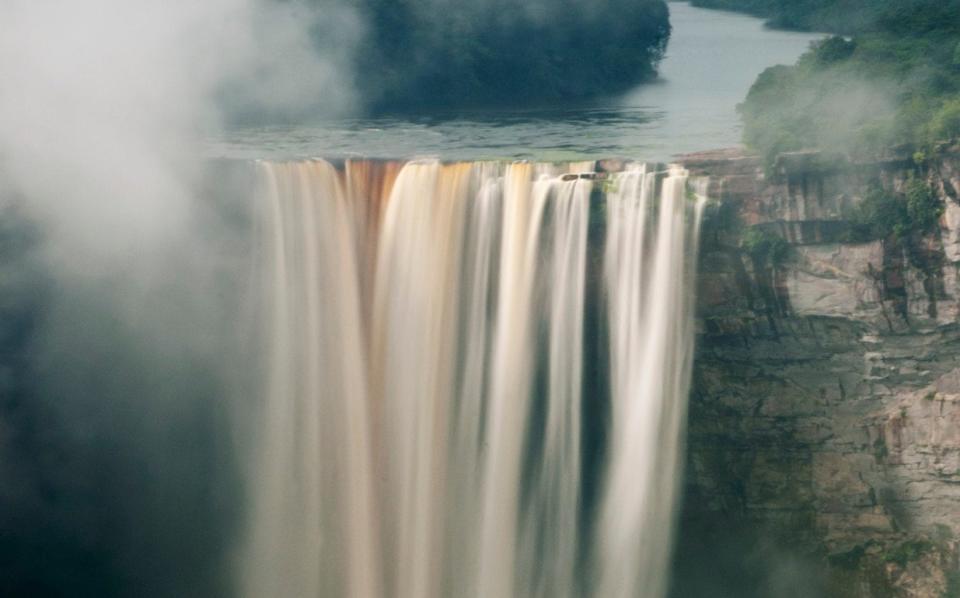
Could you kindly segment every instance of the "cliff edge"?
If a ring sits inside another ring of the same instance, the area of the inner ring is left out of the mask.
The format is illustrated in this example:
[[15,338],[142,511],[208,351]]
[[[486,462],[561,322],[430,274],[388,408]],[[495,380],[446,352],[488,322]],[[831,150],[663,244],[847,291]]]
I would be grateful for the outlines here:
[[[960,536],[960,197],[960,147],[952,146],[927,159],[895,155],[867,164],[818,153],[782,154],[770,172],[757,159],[733,149],[683,157],[691,173],[711,176],[710,196],[719,200],[704,225],[698,296],[698,344],[690,411],[685,495],[673,593],[678,596],[960,596],[957,540]],[[902,194],[911,181],[923,181],[937,203],[938,225],[920,234],[887,236],[864,242],[852,242],[850,216],[872,191]]]

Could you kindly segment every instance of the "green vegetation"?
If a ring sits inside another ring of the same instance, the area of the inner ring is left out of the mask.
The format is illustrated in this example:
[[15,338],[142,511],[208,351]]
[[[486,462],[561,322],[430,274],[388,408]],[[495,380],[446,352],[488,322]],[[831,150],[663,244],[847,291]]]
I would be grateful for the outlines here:
[[871,32],[880,29],[890,29],[901,32],[916,30],[918,24],[922,27],[932,27],[944,20],[957,20],[956,4],[949,0],[691,0],[693,6],[739,11],[766,18],[770,26],[777,28],[828,32],[846,35]]
[[906,201],[907,222],[913,231],[920,233],[925,233],[933,231],[939,222],[944,210],[944,206],[933,189],[924,181],[918,178],[912,178],[908,183],[905,191]]
[[845,215],[850,225],[848,240],[852,242],[864,242],[872,240],[889,238],[900,239],[915,234],[925,234],[934,231],[945,208],[936,194],[923,179],[911,178],[902,194],[898,194],[886,191],[878,185],[871,187],[866,196],[855,208]]
[[870,157],[892,146],[910,146],[930,157],[938,142],[960,137],[960,0],[694,0],[696,5],[741,10],[769,18],[773,25],[854,35],[850,38],[832,37],[815,44],[794,66],[775,66],[760,75],[740,108],[745,125],[744,142],[765,156],[769,166],[779,152],[819,148],[849,153],[855,157]]
[[[866,2],[853,0],[800,0],[792,2],[788,0],[692,0],[692,5],[700,7],[739,11],[768,19],[768,24],[773,27],[785,29],[837,31],[847,33],[857,31],[870,22],[870,16],[862,11]],[[845,13],[854,17],[840,20],[836,15]]]
[[954,571],[949,571],[947,574],[947,589],[943,598],[960,598],[960,572]]
[[856,570],[861,564],[861,562],[866,554],[866,550],[864,545],[857,545],[847,552],[830,555],[827,559],[832,566],[852,571]]
[[377,111],[457,106],[485,106],[581,99],[626,90],[639,82],[654,77],[670,35],[669,12],[664,0],[531,0],[517,4],[486,1],[468,3],[445,0],[354,0],[367,27],[367,39],[360,52],[357,68],[359,87],[370,109]]
[[745,230],[741,238],[741,246],[751,257],[758,266],[776,267],[783,263],[789,253],[790,246],[781,236],[771,233],[759,227],[752,227]]
[[863,242],[891,237],[899,238],[905,235],[908,229],[907,215],[904,202],[898,200],[895,195],[875,186],[867,194],[863,201],[847,214],[846,218],[850,224],[849,241],[854,242]]
[[924,540],[905,541],[895,546],[884,555],[884,561],[895,563],[901,567],[906,567],[908,563],[916,560],[926,554],[932,551],[936,548],[932,542]]
[[889,450],[886,444],[884,437],[880,434],[875,440],[873,444],[874,454],[875,459],[879,462],[883,461],[889,454]]

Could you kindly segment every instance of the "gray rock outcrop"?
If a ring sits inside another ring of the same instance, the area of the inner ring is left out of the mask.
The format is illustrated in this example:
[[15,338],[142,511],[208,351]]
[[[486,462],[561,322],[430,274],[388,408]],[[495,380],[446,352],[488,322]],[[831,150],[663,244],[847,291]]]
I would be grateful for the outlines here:
[[[960,205],[960,147],[944,147],[935,158],[918,165],[908,156],[864,164],[810,153],[781,156],[773,173],[765,173],[758,160],[731,150],[688,156],[684,163],[695,174],[711,176],[711,195],[721,201],[705,222],[698,302],[698,346],[690,411],[686,492],[681,538],[697,538],[695,547],[681,539],[675,595],[697,595],[697,572],[685,572],[701,553],[722,570],[711,580],[712,596],[960,596],[957,540],[960,536]],[[861,243],[847,242],[845,215],[863,199],[871,183],[897,193],[915,176],[926,180],[944,206],[938,230],[908,239],[887,238]],[[750,228],[786,241],[790,249],[777,261],[753,254],[743,246],[743,236]],[[737,549],[743,558],[727,572],[717,551]]]

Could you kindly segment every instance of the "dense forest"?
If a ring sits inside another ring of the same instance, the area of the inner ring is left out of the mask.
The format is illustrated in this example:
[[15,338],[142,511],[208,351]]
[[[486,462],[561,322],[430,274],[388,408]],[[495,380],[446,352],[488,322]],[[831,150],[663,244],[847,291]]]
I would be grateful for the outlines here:
[[957,21],[957,4],[951,0],[692,0],[691,4],[698,7],[724,9],[744,12],[769,19],[769,25],[778,28],[828,32],[846,35],[874,31],[878,29],[897,29],[899,21],[905,29],[912,29],[925,21],[930,23],[950,17],[950,10],[954,10],[952,18]]
[[376,111],[454,106],[482,106],[574,100],[622,91],[654,75],[670,35],[669,13],[664,0],[536,0],[522,3],[488,0],[466,3],[455,0],[358,0],[368,37],[358,59],[356,80],[368,108]]
[[806,148],[821,148],[858,155],[871,155],[891,146],[910,146],[919,160],[935,150],[937,143],[960,135],[960,0],[694,0],[694,5],[739,10],[767,17],[772,26],[823,31],[847,36],[828,38],[812,47],[795,65],[771,67],[758,78],[741,107],[745,143],[772,160],[777,153]]

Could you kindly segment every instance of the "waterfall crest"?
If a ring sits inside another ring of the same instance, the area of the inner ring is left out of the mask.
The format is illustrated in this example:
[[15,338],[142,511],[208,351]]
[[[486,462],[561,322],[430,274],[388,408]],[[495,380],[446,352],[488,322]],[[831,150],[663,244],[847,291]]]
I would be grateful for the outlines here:
[[358,597],[663,596],[665,592],[693,346],[692,301],[699,224],[704,196],[690,192],[685,170],[632,165],[619,172],[594,174],[595,164],[384,162],[348,161],[340,167],[318,160],[258,164],[261,322],[265,347],[263,399],[246,416],[256,420],[248,480],[250,509],[238,577],[241,593],[248,596]]

